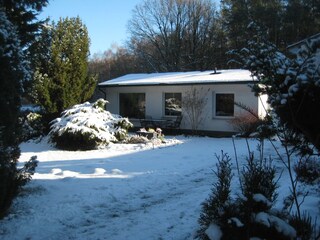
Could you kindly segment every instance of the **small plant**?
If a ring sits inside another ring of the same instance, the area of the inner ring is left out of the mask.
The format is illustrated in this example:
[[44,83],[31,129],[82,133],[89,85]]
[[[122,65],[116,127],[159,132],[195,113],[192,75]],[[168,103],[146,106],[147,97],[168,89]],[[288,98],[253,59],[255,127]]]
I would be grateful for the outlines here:
[[151,133],[155,133],[155,130],[152,128],[148,128],[148,131],[147,132]]
[[118,141],[122,141],[126,139],[128,134],[128,130],[133,127],[133,124],[126,118],[119,118],[121,119],[114,124],[115,132],[115,137],[116,137]]
[[252,198],[252,195],[258,193],[263,195],[273,203],[276,199],[278,194],[276,192],[277,186],[277,182],[275,181],[276,171],[275,167],[272,166],[272,161],[263,160],[259,161],[255,160],[253,153],[251,153],[243,170],[241,176],[242,181],[243,185],[243,190],[242,188],[243,193],[246,198]]
[[127,139],[126,142],[126,143],[133,144],[138,144],[142,143],[144,144],[149,142],[150,141],[147,137],[136,135],[134,136],[133,136]]
[[221,151],[221,156],[216,156],[218,163],[216,164],[217,170],[213,172],[217,178],[217,182],[213,184],[211,195],[209,197],[202,205],[202,211],[199,219],[200,229],[198,232],[198,237],[201,239],[209,239],[206,232],[210,225],[212,225],[219,229],[224,230],[228,225],[228,220],[232,215],[233,210],[232,207],[230,194],[231,192],[230,188],[231,184],[232,177],[231,164],[231,160],[229,156]]
[[303,213],[301,218],[296,214],[295,214],[290,218],[289,222],[297,231],[297,235],[298,239],[303,240],[308,240],[313,239],[312,236],[312,234],[314,231],[315,226],[312,225],[312,219],[307,213]]
[[31,180],[32,176],[35,172],[35,170],[38,164],[37,156],[32,156],[29,161],[25,163],[25,165],[18,171],[17,180],[21,183],[22,187],[24,185]]
[[247,113],[237,116],[235,116],[230,122],[233,126],[235,130],[236,131],[240,133],[238,134],[242,137],[249,137],[258,130],[257,129],[257,128],[259,124],[259,120],[254,116],[251,114]]
[[320,179],[320,164],[319,159],[313,158],[303,158],[294,166],[294,170],[297,176],[297,179],[302,182],[304,182],[310,184],[314,183],[316,180]]
[[231,200],[230,182],[232,177],[230,158],[223,153],[220,161],[218,158],[217,172],[215,172],[218,179],[212,190],[212,195],[203,204],[202,212],[199,219],[200,229],[198,232],[198,237],[205,240],[210,239],[227,240],[231,239],[238,240],[247,240],[255,238],[260,239],[267,239],[290,240],[296,238],[296,231],[292,226],[287,223],[288,219],[272,208],[277,196],[276,190],[277,186],[275,179],[276,170],[269,162],[254,159],[254,155],[251,153],[246,165],[239,176],[241,179],[241,193],[237,193],[238,197]]
[[195,135],[196,132],[197,134],[198,128],[204,120],[203,114],[208,101],[207,94],[209,93],[210,89],[206,89],[202,88],[199,90],[193,87],[191,87],[191,89],[187,91],[183,97],[182,102],[182,106],[186,115],[186,119],[190,122],[192,131]]
[[34,139],[39,137],[43,135],[44,133],[44,129],[45,129],[44,125],[42,121],[42,115],[38,113],[32,112],[28,112],[30,113],[26,113],[20,118],[22,126],[22,140],[25,141],[29,140],[30,139]]

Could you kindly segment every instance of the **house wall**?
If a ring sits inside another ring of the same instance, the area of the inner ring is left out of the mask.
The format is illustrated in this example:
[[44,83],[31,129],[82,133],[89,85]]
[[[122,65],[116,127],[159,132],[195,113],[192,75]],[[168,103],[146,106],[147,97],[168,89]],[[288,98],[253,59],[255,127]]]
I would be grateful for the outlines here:
[[[235,101],[243,104],[253,110],[258,114],[262,114],[261,108],[261,104],[251,91],[250,87],[246,84],[223,84],[219,85],[173,86],[150,86],[128,87],[113,87],[105,89],[108,102],[107,106],[107,110],[115,114],[119,114],[119,93],[145,93],[146,99],[146,115],[149,115],[156,119],[164,117],[164,93],[169,92],[182,92],[182,100],[192,88],[192,87],[197,89],[201,95],[206,97],[207,103],[203,110],[202,119],[203,119],[198,129],[204,131],[231,132],[235,131],[230,121],[234,117],[218,117],[214,116],[215,109],[215,105],[214,101],[215,97],[215,93],[234,93]],[[180,128],[182,129],[191,130],[191,125],[189,120],[182,107],[183,119]],[[243,110],[235,106],[235,115],[236,117],[247,113]],[[139,127],[139,119],[129,119],[135,126]]]
[[268,112],[266,111],[270,109],[270,105],[267,103],[268,97],[265,93],[265,95],[261,95],[258,100],[259,100],[258,103],[259,104],[258,109],[258,113],[260,118],[264,118]]

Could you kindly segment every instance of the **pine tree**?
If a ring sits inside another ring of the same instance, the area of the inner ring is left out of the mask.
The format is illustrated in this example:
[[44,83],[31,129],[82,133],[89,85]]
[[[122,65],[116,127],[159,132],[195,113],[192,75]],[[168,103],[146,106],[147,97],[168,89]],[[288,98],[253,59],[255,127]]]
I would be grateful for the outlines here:
[[265,34],[270,41],[276,44],[281,43],[284,36],[281,35],[282,29],[282,18],[284,6],[283,5],[283,1],[279,0],[271,0],[267,1],[257,0],[221,0],[221,10],[223,25],[228,37],[227,39],[229,47],[229,49],[240,49],[246,46],[246,41],[251,38],[250,32],[246,29],[251,22],[254,22],[265,29]]
[[27,44],[32,38],[37,24],[34,20],[36,10],[40,10],[41,6],[45,5],[46,1],[42,1],[38,3],[35,1],[3,1],[0,1],[0,53],[0,108],[2,113],[0,117],[0,218],[4,216],[12,201],[13,197],[17,194],[19,187],[26,183],[30,179],[30,175],[34,170],[36,165],[33,158],[23,169],[17,169],[17,161],[20,155],[19,145],[20,135],[20,129],[18,119],[21,103],[22,83],[30,78],[30,74],[24,52],[27,48]]
[[[62,111],[71,106],[85,101],[89,99],[93,93],[96,83],[96,78],[88,75],[89,38],[86,26],[82,24],[81,20],[78,16],[77,18],[72,18],[60,19],[57,24],[48,25],[43,31],[42,35],[37,42],[37,48],[40,52],[38,59],[34,59],[35,63],[34,86],[35,94],[37,102],[43,107],[46,114],[52,118],[57,117]],[[47,49],[43,46],[43,42],[50,43]]]
[[253,86],[253,90],[257,95],[264,94],[268,94],[268,100],[274,112],[279,118],[279,123],[284,127],[289,129],[298,136],[303,137],[303,141],[302,154],[305,150],[305,144],[313,144],[317,151],[320,152],[320,113],[314,109],[320,109],[320,83],[319,79],[320,73],[319,63],[316,58],[319,56],[318,50],[320,46],[320,38],[318,37],[307,43],[306,47],[301,47],[295,59],[278,50],[278,47],[268,41],[258,27],[252,25],[252,40],[248,42],[247,47],[238,52],[238,60],[242,63],[243,67],[250,70],[257,80],[256,84]]

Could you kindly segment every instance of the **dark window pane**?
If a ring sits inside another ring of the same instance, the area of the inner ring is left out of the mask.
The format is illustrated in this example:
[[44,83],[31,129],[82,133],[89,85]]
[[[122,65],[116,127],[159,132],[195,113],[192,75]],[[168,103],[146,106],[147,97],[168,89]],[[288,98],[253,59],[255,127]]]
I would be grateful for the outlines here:
[[216,111],[215,115],[218,116],[234,116],[234,94],[216,94]]
[[181,114],[181,93],[165,93],[165,115],[168,116],[180,116]]
[[124,117],[133,118],[144,118],[145,116],[145,94],[143,93],[120,93],[120,115]]

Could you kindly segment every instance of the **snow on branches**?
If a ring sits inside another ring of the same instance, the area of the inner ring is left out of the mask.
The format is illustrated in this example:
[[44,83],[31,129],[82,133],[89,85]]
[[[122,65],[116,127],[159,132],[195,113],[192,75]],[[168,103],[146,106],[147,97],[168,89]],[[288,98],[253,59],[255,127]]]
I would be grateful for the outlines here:
[[252,88],[256,95],[267,94],[269,103],[276,113],[280,118],[281,123],[287,125],[288,127],[301,134],[320,151],[320,112],[317,110],[320,109],[320,51],[320,35],[312,40],[305,41],[305,44],[297,45],[297,50],[294,56],[291,52],[283,53],[274,44],[270,43],[260,31],[255,29],[256,33],[251,40],[247,42],[247,47],[235,52],[237,58],[237,62],[241,63],[243,67],[251,71],[252,75],[256,77],[257,82]]

